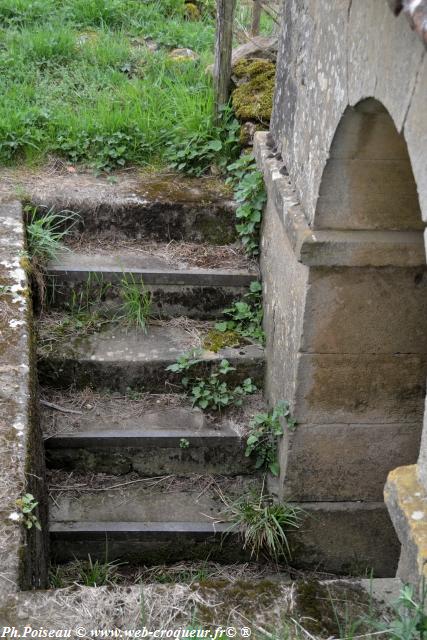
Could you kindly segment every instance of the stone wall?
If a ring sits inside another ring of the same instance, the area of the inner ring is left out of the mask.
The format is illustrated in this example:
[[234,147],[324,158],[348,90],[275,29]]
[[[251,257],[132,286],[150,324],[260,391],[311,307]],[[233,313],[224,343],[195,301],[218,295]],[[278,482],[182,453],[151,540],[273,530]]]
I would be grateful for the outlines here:
[[[422,231],[427,220],[427,129],[426,125],[427,83],[425,49],[417,35],[412,32],[404,15],[396,18],[384,2],[365,0],[326,2],[286,0],[284,6],[271,134],[258,134],[255,146],[258,162],[264,173],[269,195],[263,226],[261,260],[266,305],[267,351],[267,391],[271,403],[287,398],[299,424],[294,434],[287,434],[282,444],[279,496],[308,503],[334,502],[336,515],[343,522],[355,503],[366,506],[366,528],[374,505],[386,514],[382,491],[388,472],[396,466],[416,463],[419,449],[427,371],[427,279]],[[399,551],[386,526],[374,541],[365,530],[367,545],[390,548],[389,562],[375,568],[377,575],[394,575]],[[326,552],[323,563],[326,569],[330,560]]]
[[[36,412],[36,381],[33,360],[31,301],[26,272],[23,268],[25,244],[21,203],[11,202],[0,206],[0,345],[1,352],[0,367],[0,450],[1,454],[0,477],[0,625],[13,620],[17,594],[21,588],[28,589],[47,586],[47,502],[45,494],[43,450]],[[15,501],[27,492],[31,492],[40,503],[35,512],[42,526],[42,532],[34,528],[29,530],[19,522],[19,511]]]

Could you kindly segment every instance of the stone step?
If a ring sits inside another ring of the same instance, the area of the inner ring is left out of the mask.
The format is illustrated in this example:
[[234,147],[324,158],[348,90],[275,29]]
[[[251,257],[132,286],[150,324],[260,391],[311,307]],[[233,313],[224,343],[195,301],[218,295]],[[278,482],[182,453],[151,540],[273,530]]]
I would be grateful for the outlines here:
[[232,525],[224,520],[224,507],[219,492],[231,499],[235,499],[259,483],[258,479],[239,477],[228,479],[221,476],[168,476],[150,480],[144,479],[108,478],[90,475],[87,487],[84,480],[88,476],[67,476],[57,472],[50,488],[51,501],[50,510],[50,542],[53,562],[62,562],[74,558],[87,558],[89,553],[93,559],[112,560],[119,560],[146,565],[196,559],[207,559],[228,562],[244,559],[248,555],[237,542],[237,534],[226,535]]
[[[30,618],[33,628],[56,629],[68,628],[111,629],[129,630],[129,637],[136,627],[135,621],[141,621],[141,610],[145,613],[143,622],[147,629],[158,629],[165,620],[171,620],[168,628],[176,630],[177,637],[185,629],[194,629],[194,620],[198,621],[201,629],[211,630],[210,637],[214,637],[217,627],[222,624],[240,637],[249,629],[252,638],[349,638],[351,634],[343,631],[358,623],[356,634],[362,640],[386,638],[387,632],[378,632],[377,622],[386,614],[386,619],[395,618],[386,607],[395,604],[404,585],[397,579],[374,579],[370,580],[342,579],[318,580],[314,572],[291,581],[285,573],[257,571],[256,567],[236,565],[222,569],[203,579],[185,582],[175,581],[172,573],[171,584],[145,581],[137,584],[114,585],[95,588],[73,585],[71,589],[22,591],[15,594],[19,605],[14,623],[25,628]],[[189,568],[188,564],[176,566],[178,572]],[[195,567],[195,572],[201,567],[199,562]]]
[[[49,322],[49,317],[39,323],[39,349],[38,370],[41,383],[54,388],[65,388],[73,385],[77,388],[90,387],[124,392],[130,388],[146,391],[179,391],[181,376],[165,369],[194,345],[195,339],[181,326],[168,323],[150,326],[147,333],[118,324],[108,323],[104,329],[89,335],[68,335],[56,334]],[[263,381],[264,355],[263,348],[255,344],[247,344],[236,348],[226,347],[217,352],[202,350],[200,356],[201,362],[191,369],[191,375],[206,377],[225,357],[236,370],[227,374],[226,381],[232,386],[249,377],[260,387]],[[212,324],[199,322],[198,326],[201,334],[208,332]]]
[[86,175],[79,185],[79,177],[61,176],[60,180],[51,179],[40,189],[33,184],[28,194],[33,204],[40,207],[42,212],[51,209],[55,211],[71,210],[79,213],[79,219],[70,232],[74,235],[86,234],[90,236],[96,234],[109,240],[126,238],[161,241],[180,240],[218,244],[228,244],[236,239],[235,205],[230,190],[216,179],[185,178],[181,175],[149,173],[145,175],[131,174],[117,178],[117,184],[109,184],[104,180]]
[[[200,410],[183,407],[174,407],[144,412],[141,416],[119,421],[117,417],[112,421],[107,409],[97,404],[96,416],[89,411],[86,416],[74,416],[72,421],[67,414],[52,415],[52,409],[44,409],[49,415],[42,419],[43,424],[54,418],[56,433],[45,438],[46,460],[49,468],[119,474],[135,472],[143,476],[157,476],[162,474],[211,473],[234,475],[254,472],[253,462],[245,456],[245,441],[237,433],[238,426],[233,421],[225,419],[213,424]],[[247,415],[246,425],[250,422]]]
[[155,317],[187,316],[193,318],[216,318],[236,299],[247,293],[250,283],[258,277],[255,269],[215,269],[189,268],[179,262],[172,264],[166,260],[155,256],[114,250],[110,255],[73,252],[65,252],[55,261],[48,264],[47,268],[49,288],[48,295],[50,308],[68,309],[82,306],[100,307],[117,314],[122,300],[122,281],[141,284],[152,294],[152,304],[151,313]]

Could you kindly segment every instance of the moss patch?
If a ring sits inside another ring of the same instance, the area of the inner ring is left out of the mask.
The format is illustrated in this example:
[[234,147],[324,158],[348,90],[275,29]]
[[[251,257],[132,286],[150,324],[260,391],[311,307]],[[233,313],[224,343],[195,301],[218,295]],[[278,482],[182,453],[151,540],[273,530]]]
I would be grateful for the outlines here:
[[243,59],[234,65],[233,70],[233,75],[243,82],[232,92],[232,102],[237,118],[242,121],[246,121],[250,120],[268,124],[270,120],[272,111],[275,76],[275,65],[270,61],[259,59]]
[[219,351],[223,348],[228,347],[234,347],[239,346],[241,341],[241,337],[234,331],[229,331],[221,332],[214,329],[209,331],[204,340],[203,345],[204,349],[217,353]]
[[245,618],[252,620],[256,618],[257,614],[264,613],[271,607],[275,605],[282,593],[282,588],[280,584],[269,580],[253,581],[238,580],[234,582],[224,579],[206,579],[190,586],[191,589],[196,590],[201,595],[201,599],[209,604],[199,604],[197,608],[196,617],[199,623],[206,624],[213,624],[219,620],[228,620],[232,610],[238,610]]
[[[320,637],[341,637],[350,635],[350,630],[363,634],[369,630],[363,620],[373,607],[369,595],[362,587],[354,585],[333,584],[327,585],[314,580],[298,581],[296,591],[296,609],[301,623],[308,632]],[[375,611],[376,616],[380,615],[379,611]]]

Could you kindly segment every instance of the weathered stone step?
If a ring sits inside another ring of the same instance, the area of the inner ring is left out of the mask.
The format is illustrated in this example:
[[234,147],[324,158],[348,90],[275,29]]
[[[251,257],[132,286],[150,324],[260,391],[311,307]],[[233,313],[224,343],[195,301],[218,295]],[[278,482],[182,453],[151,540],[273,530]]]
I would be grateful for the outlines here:
[[78,308],[80,303],[90,301],[93,306],[110,309],[112,313],[117,312],[122,300],[123,281],[131,283],[142,284],[152,295],[151,314],[158,317],[185,316],[196,318],[215,318],[236,299],[247,293],[250,283],[258,277],[255,269],[214,269],[188,268],[179,263],[171,265],[169,261],[150,255],[141,255],[137,253],[120,253],[116,251],[109,255],[100,254],[91,255],[75,252],[65,252],[55,262],[51,262],[47,267],[49,288],[49,305],[53,308]]
[[143,476],[157,476],[162,474],[211,473],[230,475],[253,472],[253,462],[246,457],[244,440],[237,433],[232,422],[225,419],[219,422],[216,429],[200,410],[181,407],[146,412],[139,418],[134,418],[133,424],[129,421],[111,428],[109,418],[97,407],[97,416],[88,416],[74,422],[72,428],[66,415],[60,414],[56,419],[55,429],[58,433],[45,439],[47,465],[51,468],[70,470],[105,472],[120,474],[135,472]]
[[235,204],[229,190],[217,180],[188,178],[179,175],[150,173],[145,175],[133,175],[118,177],[116,185],[109,184],[105,180],[85,175],[83,179],[78,176],[61,176],[61,180],[50,179],[40,190],[34,184],[27,194],[34,205],[59,211],[66,209],[78,212],[80,217],[78,222],[72,229],[73,234],[101,235],[111,240],[120,238],[152,239],[158,241],[182,240],[218,244],[228,244],[236,238]]
[[[183,629],[193,628],[195,618],[202,629],[212,629],[212,638],[220,620],[226,621],[226,627],[239,629],[253,628],[252,637],[335,638],[343,637],[342,629],[348,629],[352,623],[363,622],[357,635],[363,639],[386,638],[384,632],[378,634],[376,622],[385,614],[390,619],[390,613],[385,607],[395,605],[404,584],[398,579],[333,579],[317,581],[313,571],[292,582],[285,573],[258,571],[255,566],[219,568],[219,570],[199,581],[176,582],[177,573],[171,573],[171,584],[145,581],[136,585],[114,585],[94,588],[75,585],[70,589],[21,591],[16,594],[19,605],[13,623],[25,627],[30,619],[33,628],[56,629],[70,628],[111,629],[130,630],[136,628],[134,621],[141,621],[141,610],[145,612],[144,623],[148,629],[157,629],[163,620],[171,620],[169,627],[181,635]],[[183,568],[192,568],[181,564],[176,567],[179,576]],[[201,567],[199,562],[195,567],[194,574]],[[165,575],[164,567],[160,567],[161,575]],[[289,634],[277,636],[282,630]],[[260,636],[256,629],[263,629]],[[368,622],[367,610],[372,624]],[[202,563],[204,568],[210,564]]]
[[[190,349],[195,341],[183,327],[175,324],[151,325],[145,335],[141,330],[131,329],[119,324],[108,323],[104,329],[90,335],[78,335],[72,336],[55,334],[47,319],[38,326],[40,335],[38,368],[41,383],[56,388],[64,388],[74,385],[78,388],[91,387],[125,392],[129,387],[143,391],[155,391],[164,392],[167,384],[169,391],[176,391],[180,389],[181,376],[166,370],[169,365],[174,363],[179,356]],[[201,362],[191,369],[191,375],[200,375],[204,377],[225,357],[236,370],[227,375],[226,380],[231,385],[237,384],[249,376],[260,387],[263,381],[264,353],[261,346],[253,344],[247,344],[236,348],[225,347],[216,353],[204,350],[200,355]],[[201,333],[209,331],[210,324],[199,323]]]
[[60,484],[51,485],[50,528],[51,550],[54,561],[61,562],[74,558],[87,558],[88,552],[92,558],[105,559],[106,549],[109,560],[117,559],[146,564],[198,559],[208,559],[228,562],[245,558],[247,554],[237,542],[236,535],[225,536],[231,525],[224,521],[224,506],[218,491],[232,499],[258,485],[258,479],[239,477],[228,479],[220,476],[166,477],[154,480],[116,479],[95,478],[97,485],[92,488],[84,486],[84,476],[74,479],[74,487],[64,478],[61,485],[61,474],[57,474],[56,479]]

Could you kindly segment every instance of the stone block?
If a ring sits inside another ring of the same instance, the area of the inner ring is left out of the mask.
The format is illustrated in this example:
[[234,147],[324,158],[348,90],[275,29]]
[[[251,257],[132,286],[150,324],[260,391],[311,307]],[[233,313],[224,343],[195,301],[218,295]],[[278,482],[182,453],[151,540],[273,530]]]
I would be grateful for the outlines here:
[[299,422],[318,424],[337,423],[422,423],[427,369],[427,355],[390,354],[299,354],[298,379],[294,401],[294,414]]
[[299,424],[289,439],[284,472],[284,497],[297,501],[381,501],[385,482],[389,471],[397,466],[414,463],[417,459],[421,430],[420,423],[409,424],[319,424],[313,425]]
[[324,570],[332,573],[361,576],[369,575],[372,569],[373,577],[394,577],[399,558],[400,546],[386,509],[384,503],[338,502],[336,503],[301,503],[300,506],[306,510],[306,516],[300,529],[289,535],[292,551],[291,565],[302,568]]
[[305,352],[355,354],[427,354],[427,271],[425,267],[402,268],[391,268],[381,269],[369,268],[311,269],[305,309],[305,317],[301,349]]
[[424,423],[418,461],[417,468],[418,479],[424,487],[427,493],[427,397],[426,402],[424,414]]
[[[402,159],[370,160],[363,157],[354,159],[331,158],[326,165],[322,178],[314,222],[315,228],[337,229],[373,229],[410,230],[423,229],[416,187],[408,157]],[[342,123],[348,119],[345,114]]]
[[404,135],[408,145],[410,153],[412,167],[417,185],[421,209],[423,213],[423,220],[427,223],[427,165],[425,157],[427,145],[427,129],[425,125],[425,111],[427,100],[427,60],[425,56],[419,72],[414,92],[404,125]]
[[420,483],[417,474],[417,465],[398,467],[389,473],[384,492],[385,501],[392,521],[402,546],[402,557],[399,566],[399,577],[406,581],[411,582],[414,586],[418,586],[421,578],[427,578],[427,494],[424,488]]

